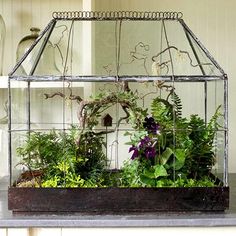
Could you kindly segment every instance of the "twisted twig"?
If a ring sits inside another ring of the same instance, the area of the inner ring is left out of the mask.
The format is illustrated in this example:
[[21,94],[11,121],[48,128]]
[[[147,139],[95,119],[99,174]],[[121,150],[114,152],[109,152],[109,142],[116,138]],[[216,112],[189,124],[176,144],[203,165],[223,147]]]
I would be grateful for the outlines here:
[[177,47],[173,46],[170,46],[166,48],[162,51],[152,57],[152,61],[155,62],[158,57],[167,51],[171,49],[173,49],[180,53],[185,54],[186,54],[190,61],[190,65],[193,67],[197,67],[203,65],[211,65],[211,63],[203,63],[193,64],[193,61],[189,53],[189,52],[183,50],[179,50]]

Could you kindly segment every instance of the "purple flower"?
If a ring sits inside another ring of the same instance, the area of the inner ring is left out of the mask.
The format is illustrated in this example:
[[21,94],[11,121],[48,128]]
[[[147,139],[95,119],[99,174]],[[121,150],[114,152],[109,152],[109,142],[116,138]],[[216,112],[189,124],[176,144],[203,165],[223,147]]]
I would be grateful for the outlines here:
[[133,150],[133,153],[131,157],[132,160],[138,157],[143,158],[149,159],[153,159],[156,155],[156,143],[155,139],[148,137],[150,136],[146,136],[142,139],[141,139],[137,146],[132,145],[129,149],[129,152],[132,152]]
[[156,123],[153,117],[146,117],[144,123],[143,122],[143,127],[150,133],[155,134],[159,134],[159,130],[160,126]]
[[153,143],[153,138],[152,140],[149,136],[145,136],[144,138],[140,140],[138,147],[139,152],[143,154],[141,155],[148,159],[150,158],[154,158],[156,154],[155,145],[155,143]]
[[130,152],[134,151],[131,157],[132,160],[138,157],[138,148],[134,146],[133,146],[129,148],[129,152]]
[[145,156],[147,159],[151,159],[155,157],[156,155],[156,151],[154,147],[148,147],[146,148],[144,154],[145,152]]
[[149,145],[151,144],[151,140],[150,137],[146,136],[144,138],[140,140],[139,144],[139,148],[144,148]]

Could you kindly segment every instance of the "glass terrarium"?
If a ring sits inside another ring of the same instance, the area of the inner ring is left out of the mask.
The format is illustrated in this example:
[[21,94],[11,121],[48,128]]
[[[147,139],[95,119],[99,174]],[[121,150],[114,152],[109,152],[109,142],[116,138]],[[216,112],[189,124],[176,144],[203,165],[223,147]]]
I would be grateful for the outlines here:
[[[184,22],[181,13],[167,12],[55,12],[51,21],[9,75],[9,163],[11,170],[11,186],[9,190],[9,209],[16,211],[40,211],[131,212],[203,210],[226,210],[229,202],[228,173],[227,75]],[[57,68],[56,73],[52,73],[51,68]]]

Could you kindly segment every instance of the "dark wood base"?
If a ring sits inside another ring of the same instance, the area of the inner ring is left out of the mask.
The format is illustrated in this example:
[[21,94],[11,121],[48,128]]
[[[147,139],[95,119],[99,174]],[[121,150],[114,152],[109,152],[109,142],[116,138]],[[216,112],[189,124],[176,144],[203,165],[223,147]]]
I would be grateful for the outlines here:
[[83,212],[90,213],[94,212],[99,213],[113,213],[132,212],[139,213],[137,212],[182,211],[223,211],[229,208],[229,187],[202,187],[180,188],[24,188],[10,187],[8,190],[8,208],[14,212]]

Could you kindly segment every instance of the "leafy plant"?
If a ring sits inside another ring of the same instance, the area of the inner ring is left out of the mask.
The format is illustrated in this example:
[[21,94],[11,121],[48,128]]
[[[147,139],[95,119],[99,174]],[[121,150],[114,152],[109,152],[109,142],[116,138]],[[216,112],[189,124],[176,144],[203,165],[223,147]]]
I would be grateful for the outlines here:
[[68,187],[81,187],[85,185],[92,186],[97,186],[99,183],[99,179],[106,164],[106,158],[102,150],[103,138],[90,132],[88,133],[83,133],[80,139],[80,146],[77,142],[78,138],[78,130],[76,127],[72,127],[68,132],[57,132],[54,130],[48,133],[33,132],[29,135],[25,144],[18,148],[17,151],[18,155],[22,156],[22,160],[19,164],[24,165],[33,174],[33,170],[42,170],[43,174],[41,178],[41,183],[43,187],[54,187],[52,186],[61,187],[63,186]]
[[190,118],[189,127],[190,132],[189,136],[192,141],[192,147],[187,161],[188,165],[189,176],[195,178],[199,178],[206,175],[207,176],[210,174],[212,167],[215,163],[215,155],[213,151],[214,145],[214,138],[217,131],[219,127],[218,119],[221,115],[220,110],[220,105],[216,111],[207,125],[205,124],[204,120],[196,115],[192,115]]
[[91,97],[91,101],[85,101],[81,102],[79,112],[79,119],[83,121],[81,126],[84,128],[86,127],[91,130],[93,128],[98,124],[98,119],[104,111],[110,107],[115,104],[120,104],[122,108],[126,115],[126,116],[121,118],[118,122],[119,127],[121,120],[127,120],[131,125],[132,123],[134,129],[138,130],[142,127],[143,121],[147,113],[147,109],[143,109],[142,107],[138,106],[137,101],[139,99],[138,95],[129,90],[127,91],[120,90],[119,92],[101,93],[97,94],[95,97]]
[[[219,106],[207,125],[198,115],[191,115],[189,119],[182,117],[182,101],[171,86],[169,93],[166,98],[156,97],[151,104],[151,114],[147,114],[148,109],[144,109],[138,105],[139,98],[138,93],[129,90],[105,93],[99,93],[88,101],[80,99],[79,118],[82,127],[73,126],[66,132],[57,132],[53,130],[47,133],[31,132],[22,146],[17,148],[17,152],[22,158],[21,162],[32,175],[35,170],[41,171],[40,181],[35,181],[35,186],[48,187],[105,187],[109,186],[126,187],[148,187],[213,186],[215,181],[210,179],[211,167],[215,164],[214,143],[214,138],[219,127],[218,120],[221,115]],[[118,127],[123,119],[135,130],[124,134],[130,136],[130,147],[131,159],[125,162],[120,171],[107,170],[107,159],[104,153],[104,134],[115,131],[96,131],[95,128],[101,115],[107,109],[118,102],[126,115],[117,121]]]
[[143,185],[140,179],[140,173],[142,172],[143,168],[143,167],[139,161],[138,160],[134,160],[132,161],[125,161],[122,169],[121,176],[121,186],[126,187],[142,187]]
[[[190,120],[182,117],[182,105],[179,97],[172,89],[166,99],[158,97],[154,99],[151,105],[151,110],[152,116],[145,119],[142,131],[131,135],[131,146],[129,150],[132,154],[131,159],[135,159],[141,166],[144,160],[148,160],[145,164],[144,171],[136,171],[139,175],[138,179],[143,185],[151,187],[167,185],[180,185],[184,186],[189,179],[194,179],[194,183],[210,176],[211,170],[215,162],[215,158],[213,150],[214,144],[214,138],[219,125],[217,122],[220,116],[219,107],[207,125],[198,115],[191,115]],[[174,182],[166,183],[171,180],[175,180]],[[177,178],[175,176],[181,176],[181,179]],[[125,165],[125,170],[128,168]]]

